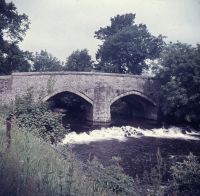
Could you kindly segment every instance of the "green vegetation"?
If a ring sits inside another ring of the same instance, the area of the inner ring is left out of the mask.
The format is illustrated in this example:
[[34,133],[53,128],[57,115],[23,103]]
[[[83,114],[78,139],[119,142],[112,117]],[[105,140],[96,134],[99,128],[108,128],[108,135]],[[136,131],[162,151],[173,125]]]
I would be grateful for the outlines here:
[[99,30],[95,32],[95,37],[103,41],[102,45],[100,47],[97,52],[96,57],[99,63],[96,69],[103,72],[120,73],[141,74],[144,69],[148,67],[146,60],[151,59],[152,60],[159,57],[159,54],[162,50],[164,43],[162,34],[157,37],[150,34],[145,24],[135,24],[135,14],[131,14],[118,15],[112,18],[111,19],[111,25],[106,27]]
[[175,189],[173,190],[177,191],[178,195],[200,195],[200,164],[197,158],[191,153],[190,153],[183,162],[178,162],[173,164],[171,168],[171,171],[173,179],[170,184],[170,188]]
[[176,43],[171,43],[167,45],[161,54],[158,64],[155,68],[156,72],[156,78],[160,81],[161,85],[161,108],[164,120],[175,123],[189,123],[189,124],[197,127],[200,126],[200,117],[199,113],[200,109],[200,56],[200,44],[195,47],[185,44],[178,42]]
[[93,62],[91,57],[88,53],[88,50],[86,49],[82,49],[84,50],[78,50],[74,51],[71,55],[70,54],[66,61],[64,68],[64,70],[69,71],[92,71],[93,69]]
[[4,0],[0,0],[0,75],[5,75],[9,74],[14,71],[29,71],[30,69],[30,65],[29,61],[31,53],[27,51],[22,51],[19,47],[19,43],[22,41],[24,36],[26,32],[29,28],[29,23],[28,16],[24,14],[19,14],[13,2],[6,3],[6,1]]
[[37,72],[41,71],[43,72],[46,71],[61,71],[63,70],[62,63],[55,57],[53,57],[53,55],[49,53],[45,50],[41,50],[40,53],[36,52],[33,56],[32,58],[33,64],[32,72],[33,71],[39,71]]
[[92,195],[112,195],[106,188],[99,185],[92,179],[86,176],[86,173],[82,172],[77,163],[70,152],[66,152],[68,148],[65,148],[65,156],[62,155],[56,150],[40,139],[30,133],[16,127],[12,129],[12,143],[10,149],[6,150],[4,146],[5,138],[4,130],[1,124],[0,131],[0,177],[0,195],[9,196],[9,195],[16,196],[41,196],[46,195],[50,196],[61,195],[83,195],[87,196]]
[[18,127],[22,127],[38,136],[41,137],[47,141],[52,140],[52,142],[56,142],[63,138],[67,131],[62,125],[62,117],[63,115],[59,113],[54,113],[50,110],[49,105],[50,104],[42,102],[42,100],[34,101],[32,89],[29,89],[27,93],[24,96],[20,97],[16,97],[15,102],[15,104],[12,111],[15,116],[17,120]]

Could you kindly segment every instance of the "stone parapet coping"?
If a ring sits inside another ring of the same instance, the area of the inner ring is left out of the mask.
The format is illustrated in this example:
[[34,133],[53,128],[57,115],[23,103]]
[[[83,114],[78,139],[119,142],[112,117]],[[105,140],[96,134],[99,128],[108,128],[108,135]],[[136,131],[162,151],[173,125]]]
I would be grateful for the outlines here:
[[[122,77],[129,77],[136,78],[149,79],[153,79],[154,81],[154,78],[153,77],[137,75],[125,74],[108,73],[96,72],[77,72],[69,71],[71,72],[65,71],[61,71],[59,72],[18,72],[12,73],[12,76],[27,76],[44,75],[88,75],[101,76],[105,76]],[[1,75],[0,77],[2,77]]]
[[11,75],[7,75],[5,76],[0,76],[0,80],[3,80],[1,79],[6,80],[7,80],[11,78]]

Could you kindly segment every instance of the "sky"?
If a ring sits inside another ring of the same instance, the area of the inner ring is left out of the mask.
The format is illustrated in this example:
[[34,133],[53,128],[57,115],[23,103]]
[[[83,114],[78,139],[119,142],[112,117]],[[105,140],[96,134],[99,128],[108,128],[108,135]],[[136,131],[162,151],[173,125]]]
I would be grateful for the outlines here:
[[167,36],[166,41],[171,41],[175,42],[178,40],[182,42],[194,45],[200,42],[200,0],[13,0],[17,8],[19,13],[24,13],[28,15],[31,23],[30,28],[20,46],[23,50],[28,50],[34,52],[39,52],[46,49],[50,53],[63,61],[74,51],[86,48],[88,49],[90,54],[94,57],[99,45],[101,42],[94,37],[94,32],[98,30],[100,27],[104,27],[110,24],[110,18],[116,16],[117,14],[136,13],[136,24],[142,23],[147,25],[147,27],[151,34],[156,36],[160,34]]

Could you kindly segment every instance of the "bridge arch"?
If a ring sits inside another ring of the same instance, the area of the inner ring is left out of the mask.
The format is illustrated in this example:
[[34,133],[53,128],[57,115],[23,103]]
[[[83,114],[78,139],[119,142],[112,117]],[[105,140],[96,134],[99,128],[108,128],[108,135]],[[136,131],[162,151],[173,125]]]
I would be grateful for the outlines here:
[[[52,108],[52,110],[62,108],[67,112],[68,111],[69,112],[68,114],[66,119],[64,115],[63,122],[68,122],[68,123],[73,121],[74,124],[77,120],[86,121],[84,120],[91,121],[93,120],[93,102],[89,97],[82,93],[72,88],[64,88],[59,90],[58,90],[51,93],[47,96],[43,98],[43,102],[52,100],[53,105],[51,106]],[[74,97],[78,98],[78,100],[74,102],[73,101],[68,103],[70,104],[68,106],[67,102],[63,104],[62,97],[67,95],[68,96],[72,95],[73,96],[68,98],[72,100]],[[66,121],[67,118],[68,118],[69,121]],[[75,102],[75,105],[72,105],[74,104]],[[69,114],[70,116],[70,117],[68,116]]]
[[147,119],[156,120],[157,118],[157,104],[151,98],[144,94],[140,92],[133,90],[134,91],[129,91],[121,94],[117,96],[110,101],[110,109],[111,119],[115,121],[116,121],[116,117],[119,118],[127,119],[131,120],[132,119]]
[[76,95],[82,98],[88,102],[93,106],[93,100],[92,100],[84,94],[74,89],[70,88],[63,88],[63,89],[55,91],[54,92],[49,94],[45,97],[43,99],[44,102],[47,101],[52,97],[56,95],[64,92],[68,92]]
[[135,95],[139,96],[143,98],[149,102],[154,106],[156,106],[156,104],[152,99],[148,97],[144,94],[140,92],[136,91],[130,91],[123,93],[117,96],[113,99],[110,101],[110,106],[115,102],[121,98],[125,97],[129,95]]

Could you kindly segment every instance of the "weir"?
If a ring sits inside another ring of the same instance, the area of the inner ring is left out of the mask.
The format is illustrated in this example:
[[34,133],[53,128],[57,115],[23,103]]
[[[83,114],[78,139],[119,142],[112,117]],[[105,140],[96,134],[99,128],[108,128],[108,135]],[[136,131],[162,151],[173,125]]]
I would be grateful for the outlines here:
[[32,91],[36,100],[42,95],[43,97],[43,101],[47,101],[57,94],[65,92],[72,93],[84,99],[91,106],[87,108],[87,113],[86,118],[96,124],[103,124],[110,123],[111,119],[111,113],[110,109],[112,104],[116,102],[116,101],[125,97],[129,97],[130,102],[136,105],[140,103],[144,111],[144,119],[157,120],[157,115],[159,104],[158,100],[159,90],[160,87],[158,81],[152,78],[135,75],[106,73],[88,72],[22,72],[20,73],[14,73],[9,76],[0,76],[0,98],[1,104],[8,104],[14,101],[16,96],[21,96],[27,93],[28,89],[32,89]]

